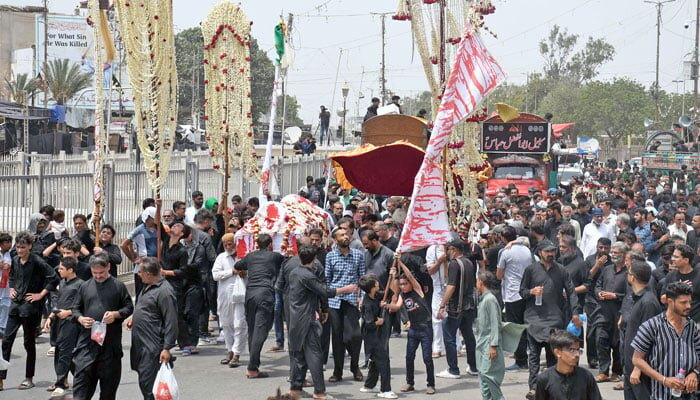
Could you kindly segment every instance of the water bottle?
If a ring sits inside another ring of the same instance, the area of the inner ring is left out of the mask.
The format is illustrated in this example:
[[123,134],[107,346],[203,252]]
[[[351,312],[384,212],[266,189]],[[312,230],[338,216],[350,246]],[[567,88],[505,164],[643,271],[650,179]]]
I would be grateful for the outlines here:
[[538,294],[540,295],[536,295],[535,300],[535,305],[537,306],[541,306],[543,303],[543,298],[542,294]]
[[[686,375],[686,371],[685,370],[681,368],[676,376],[676,378],[682,380],[680,381],[684,381]],[[681,397],[682,393],[682,391],[676,389],[672,389],[671,393],[672,397],[679,398]]]

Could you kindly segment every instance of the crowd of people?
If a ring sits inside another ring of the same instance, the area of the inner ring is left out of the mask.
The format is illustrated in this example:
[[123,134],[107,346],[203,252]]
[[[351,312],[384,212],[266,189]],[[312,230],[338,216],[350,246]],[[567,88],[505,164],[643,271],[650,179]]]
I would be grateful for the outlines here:
[[[12,301],[2,343],[2,358],[9,361],[19,327],[23,329],[27,368],[19,389],[32,389],[37,359],[36,335],[49,335],[56,376],[51,397],[61,397],[68,388],[71,373],[74,399],[91,399],[99,383],[102,399],[115,399],[121,375],[123,325],[132,332],[131,368],[137,371],[144,399],[153,399],[152,387],[161,363],[172,363],[172,351],[184,358],[197,354],[200,343],[222,341],[225,348],[221,364],[235,369],[244,364],[248,380],[269,377],[260,358],[271,330],[276,340],[267,351],[289,351],[289,397],[331,398],[325,387],[348,378],[361,383],[358,391],[384,398],[397,398],[392,381],[388,341],[406,331],[405,380],[398,393],[421,391],[430,396],[440,388],[435,378],[458,379],[465,375],[478,378],[483,399],[504,399],[501,387],[506,373],[528,371],[527,399],[601,399],[599,385],[609,382],[628,399],[693,398],[700,365],[700,279],[698,241],[700,234],[698,171],[685,168],[670,176],[645,173],[626,163],[619,168],[591,167],[564,188],[522,193],[514,186],[500,188],[494,196],[480,196],[484,211],[476,236],[456,231],[453,240],[410,253],[396,252],[410,199],[365,194],[309,177],[298,193],[329,211],[332,230],[309,229],[285,255],[273,250],[273,237],[261,233],[255,238],[257,249],[239,258],[234,234],[256,215],[260,200],[226,194],[206,200],[201,192],[193,192],[189,208],[183,200],[162,208],[161,225],[156,224],[156,200],[146,199],[133,229],[120,244],[112,243],[117,233],[111,225],[101,224],[97,233],[91,231],[92,217],[74,214],[72,230],[65,224],[65,213],[46,205],[30,218],[27,231],[16,235],[0,234],[0,284]],[[519,328],[511,364],[504,348],[506,322]],[[425,369],[425,386],[416,384],[415,359],[419,345]],[[133,274],[118,276],[118,267],[126,257],[134,266]],[[448,368],[436,373],[434,359],[445,357]],[[133,277],[135,292],[133,301],[123,281]],[[578,366],[584,350],[589,368]],[[0,370],[0,390],[8,372]],[[304,387],[313,387],[313,394],[305,394]]]

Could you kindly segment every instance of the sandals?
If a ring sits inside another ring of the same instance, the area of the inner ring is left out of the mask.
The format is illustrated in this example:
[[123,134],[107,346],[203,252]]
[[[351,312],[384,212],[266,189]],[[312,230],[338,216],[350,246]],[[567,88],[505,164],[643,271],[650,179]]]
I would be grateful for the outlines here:
[[431,386],[427,387],[426,394],[429,395],[434,395],[436,393],[436,389],[433,387],[429,387]]
[[360,382],[364,380],[364,376],[363,375],[360,371],[355,371],[357,372],[353,372],[353,379],[356,381]]
[[339,382],[342,381],[343,378],[338,376],[332,375],[328,380],[328,382],[333,383]]
[[232,358],[233,357],[226,357],[228,358],[221,359],[220,362],[221,365],[227,365],[231,362]]
[[412,385],[406,385],[402,387],[401,386],[400,392],[404,392],[403,393],[407,392],[411,392],[415,390],[414,386]]
[[234,356],[229,360],[228,364],[229,368],[236,368],[240,366],[240,360],[239,356]]
[[18,387],[18,390],[27,390],[35,387],[35,384],[31,381],[24,379],[26,380],[22,381]]
[[275,345],[268,349],[267,352],[280,352],[284,351],[284,347],[283,346]]
[[255,375],[250,375],[246,374],[246,377],[249,379],[253,379],[268,378],[269,376],[269,374],[265,372],[260,371]]

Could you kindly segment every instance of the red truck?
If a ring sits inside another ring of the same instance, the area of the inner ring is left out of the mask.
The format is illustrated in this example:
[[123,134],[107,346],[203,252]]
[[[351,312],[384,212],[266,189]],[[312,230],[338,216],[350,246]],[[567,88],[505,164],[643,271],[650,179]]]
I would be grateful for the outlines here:
[[551,169],[550,154],[551,125],[547,120],[532,114],[521,113],[517,119],[505,122],[497,115],[489,118],[482,122],[480,150],[486,155],[494,170],[493,175],[487,182],[486,195],[493,196],[500,187],[507,187],[513,183],[521,194],[527,194],[530,187],[543,191],[549,187],[549,177]]

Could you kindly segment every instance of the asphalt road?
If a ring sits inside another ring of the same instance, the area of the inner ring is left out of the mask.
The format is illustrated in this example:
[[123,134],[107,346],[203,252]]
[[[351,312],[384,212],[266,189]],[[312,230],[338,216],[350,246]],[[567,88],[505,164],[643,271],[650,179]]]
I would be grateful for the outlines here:
[[[240,368],[234,369],[219,365],[219,360],[226,354],[220,343],[200,347],[200,353],[189,357],[179,357],[175,364],[175,374],[181,391],[180,400],[201,399],[212,400],[235,399],[258,400],[274,394],[279,387],[284,393],[289,387],[286,381],[288,369],[288,353],[263,353],[261,369],[270,373],[270,378],[255,380],[246,379],[244,363]],[[48,399],[50,394],[45,390],[54,380],[53,359],[45,355],[49,347],[47,335],[40,336],[37,352],[37,369],[35,378],[36,388],[22,391],[16,389],[24,376],[25,354],[20,333],[14,345],[8,377],[4,384],[4,390],[0,398],[9,400]],[[409,394],[399,394],[400,398],[425,399],[481,399],[477,377],[465,376],[458,380],[436,378],[437,394],[433,396],[425,396],[425,370],[418,351],[416,363],[416,391]],[[136,372],[130,370],[129,364],[130,332],[125,331],[123,367],[121,383],[117,399],[137,400],[142,398],[138,388]],[[390,342],[392,373],[392,388],[397,394],[404,381],[405,332],[402,338],[392,338]],[[369,399],[377,396],[359,392],[363,384],[350,380],[350,372],[346,368],[344,381],[327,385],[328,393],[339,399]],[[527,371],[507,372],[502,388],[506,399],[523,399],[527,391]],[[613,383],[604,383],[599,386],[604,399],[623,399],[622,391],[612,391]],[[435,360],[436,373],[446,368],[445,357]],[[466,369],[466,358],[460,357],[460,367],[464,375]],[[265,349],[275,343],[272,332],[265,345]],[[242,362],[247,361],[247,356],[242,356]],[[507,366],[513,360],[506,359]],[[325,372],[327,379],[331,372]]]

